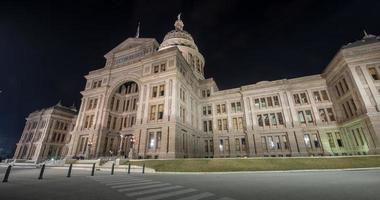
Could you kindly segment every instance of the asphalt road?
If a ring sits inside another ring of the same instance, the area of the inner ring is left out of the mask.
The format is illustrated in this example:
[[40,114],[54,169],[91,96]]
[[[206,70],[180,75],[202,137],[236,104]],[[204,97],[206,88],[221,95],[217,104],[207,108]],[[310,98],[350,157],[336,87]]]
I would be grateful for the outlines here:
[[[50,199],[59,200],[75,199],[92,200],[103,199],[107,200],[124,199],[152,200],[159,199],[172,199],[191,200],[195,199],[208,200],[229,200],[233,199],[262,200],[272,200],[287,199],[295,200],[316,199],[349,200],[380,199],[380,170],[312,172],[276,172],[254,173],[210,174],[137,174],[128,175],[123,172],[117,172],[112,176],[107,172],[96,172],[94,177],[89,176],[91,171],[74,169],[71,179],[66,177],[67,170],[47,168],[43,180],[37,180],[39,169],[13,169],[8,183],[0,183],[0,199],[9,200]],[[4,177],[5,168],[0,168],[0,180]]]

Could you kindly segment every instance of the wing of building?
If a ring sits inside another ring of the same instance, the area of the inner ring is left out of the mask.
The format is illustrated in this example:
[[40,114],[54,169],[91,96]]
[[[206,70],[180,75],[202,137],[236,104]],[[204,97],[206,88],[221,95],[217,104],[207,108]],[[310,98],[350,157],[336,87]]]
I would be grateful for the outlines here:
[[[61,156],[95,158],[113,156],[122,156],[132,158],[164,158],[274,156],[351,155],[376,154],[380,153],[380,46],[379,37],[367,34],[360,40],[342,47],[322,74],[291,79],[285,79],[274,81],[265,81],[228,90],[219,90],[213,78],[205,79],[204,71],[205,60],[190,34],[183,29],[184,24],[179,17],[175,23],[175,29],[167,33],[161,45],[154,38],[128,38],[105,55],[106,61],[105,66],[86,75],[87,83],[82,93],[83,96],[76,122],[70,122],[74,127],[66,145],[69,151],[63,151]],[[16,150],[15,158],[26,158],[27,154],[23,148],[33,148],[23,138],[32,133],[27,128]],[[32,158],[48,158],[55,154],[36,154]],[[28,117],[27,126],[36,119]],[[60,120],[52,120],[53,126]],[[53,136],[45,140],[52,141]],[[75,117],[68,117],[67,122]]]

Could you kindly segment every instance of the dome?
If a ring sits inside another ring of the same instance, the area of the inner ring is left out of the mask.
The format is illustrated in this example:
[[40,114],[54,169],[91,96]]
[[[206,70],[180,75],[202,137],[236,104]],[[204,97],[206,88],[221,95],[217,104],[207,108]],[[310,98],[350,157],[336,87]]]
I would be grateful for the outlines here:
[[204,79],[204,64],[205,62],[203,57],[194,41],[194,40],[190,34],[184,30],[183,31],[184,24],[180,17],[182,16],[179,14],[176,21],[174,25],[175,29],[167,33],[164,38],[162,43],[160,45],[158,51],[166,49],[172,47],[177,47],[181,52],[183,56],[186,60],[194,72],[198,79]]
[[183,46],[191,48],[198,51],[198,49],[191,35],[183,29],[184,25],[183,21],[180,18],[180,13],[174,25],[176,29],[169,32],[165,35],[164,39],[159,48],[159,50],[160,50],[175,46]]

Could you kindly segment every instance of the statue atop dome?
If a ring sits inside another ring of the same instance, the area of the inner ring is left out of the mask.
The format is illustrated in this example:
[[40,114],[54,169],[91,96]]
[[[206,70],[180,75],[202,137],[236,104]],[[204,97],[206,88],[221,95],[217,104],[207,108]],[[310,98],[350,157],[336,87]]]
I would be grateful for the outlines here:
[[183,31],[184,24],[182,20],[181,19],[181,13],[179,13],[177,17],[177,19],[174,25],[175,26],[175,30],[178,31]]

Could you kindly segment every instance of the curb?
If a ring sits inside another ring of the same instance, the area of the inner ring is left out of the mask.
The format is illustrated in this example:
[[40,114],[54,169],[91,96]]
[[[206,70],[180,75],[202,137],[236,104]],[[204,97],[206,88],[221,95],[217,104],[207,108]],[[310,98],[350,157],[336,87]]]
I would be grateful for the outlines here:
[[380,170],[380,167],[373,167],[371,168],[354,168],[334,169],[317,169],[297,170],[287,170],[267,171],[242,171],[222,172],[162,172],[156,171],[155,174],[255,174],[274,173],[293,173],[312,172],[333,172],[352,171],[363,171]]

